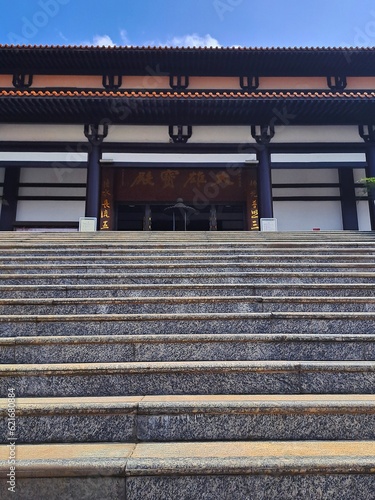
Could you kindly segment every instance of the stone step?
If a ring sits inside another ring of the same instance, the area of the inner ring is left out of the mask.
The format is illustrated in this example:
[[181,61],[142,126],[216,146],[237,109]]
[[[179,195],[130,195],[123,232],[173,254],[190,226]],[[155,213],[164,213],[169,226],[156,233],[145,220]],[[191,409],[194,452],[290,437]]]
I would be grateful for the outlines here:
[[287,297],[237,296],[232,297],[224,296],[209,296],[199,297],[189,296],[187,297],[157,297],[87,298],[5,299],[0,299],[0,315],[42,315],[117,314],[155,314],[162,313],[169,314],[216,313],[293,312],[375,312],[375,297]]
[[218,334],[204,335],[200,334],[170,335],[106,335],[18,337],[0,339],[0,363],[10,364],[63,363],[129,362],[164,361],[223,361],[228,360],[237,361],[288,360],[293,359],[310,361],[375,360],[375,335],[347,334],[327,334],[318,335],[310,334]]
[[174,239],[188,240],[193,238],[199,240],[238,239],[262,239],[267,240],[290,239],[298,239],[300,238],[318,240],[327,239],[374,239],[373,231],[333,231],[323,230],[321,231],[303,231],[265,232],[255,231],[251,232],[243,231],[166,231],[121,231],[109,232],[105,231],[99,232],[58,232],[28,231],[6,232],[8,238],[23,241],[44,239],[48,240],[55,239],[70,239],[95,240],[100,239],[104,240],[108,239],[109,234],[113,240],[130,240],[135,239],[140,241]]
[[52,285],[56,284],[63,285],[88,285],[139,284],[211,284],[264,283],[293,283],[308,284],[312,283],[319,284],[330,283],[343,284],[370,283],[375,284],[375,272],[338,272],[334,271],[326,272],[295,272],[287,271],[283,272],[273,271],[262,272],[258,271],[250,272],[245,271],[237,272],[199,272],[198,270],[186,272],[148,272],[138,273],[134,272],[122,273],[109,273],[104,269],[100,272],[64,273],[54,274],[51,267],[51,272],[42,274],[33,273],[29,274],[0,274],[0,286],[7,285]]
[[[17,443],[44,443],[125,442],[222,441],[240,440],[262,441],[334,440],[375,440],[375,395],[325,395],[261,395],[157,396],[137,396],[58,398],[17,398]],[[0,402],[0,422],[5,428],[8,415],[7,400],[3,398]],[[0,442],[7,443],[7,437],[4,433]]]
[[[296,258],[295,254],[280,253],[276,254],[233,252],[220,251],[208,255],[201,252],[191,253],[171,253],[156,255],[152,252],[142,255],[133,253],[129,255],[121,253],[117,255],[106,254],[58,255],[53,254],[49,256],[48,262],[54,265],[84,265],[88,266],[99,265],[116,265],[143,264],[151,264],[155,266],[162,265],[171,265],[171,260],[181,265],[193,264],[204,265],[211,262],[233,264],[238,263],[243,264],[270,265],[281,264],[285,266],[289,263],[295,264]],[[301,264],[331,265],[347,266],[348,264],[354,266],[360,265],[369,266],[374,265],[374,257],[370,258],[368,254],[358,255],[354,254],[334,255],[304,254],[301,258]],[[16,256],[2,256],[9,267],[37,265],[38,267],[46,264],[46,255],[35,254]]]
[[[314,500],[318,498],[334,500],[368,500],[373,497],[375,482],[373,471],[374,441],[295,441],[267,442],[251,441],[164,443],[114,443],[17,445],[16,498],[22,500],[37,498],[52,500],[67,498],[74,500],[89,498],[93,500],[163,500],[169,499],[188,500],[196,499],[215,500],[269,499],[273,498]],[[14,492],[8,491],[6,475],[9,471],[9,447],[4,445],[0,447],[1,485],[4,500],[15,498]]]
[[375,333],[375,313],[319,313],[315,312],[303,313],[278,312],[274,313],[202,313],[180,314],[107,314],[79,315],[0,315],[0,336],[5,337],[35,336],[44,335],[81,335],[156,334],[209,334],[290,333],[371,334]]
[[13,245],[8,248],[0,248],[0,255],[5,261],[9,258],[29,258],[52,257],[50,258],[73,256],[79,258],[134,257],[138,256],[144,258],[157,256],[162,257],[174,256],[187,257],[191,255],[203,257],[210,255],[218,257],[228,255],[236,256],[243,255],[255,258],[264,256],[271,259],[279,256],[290,257],[294,255],[303,256],[335,258],[340,256],[349,257],[354,254],[364,258],[374,258],[375,250],[375,242],[363,245],[357,244],[337,244],[332,246],[326,245],[301,245],[295,246],[287,244],[270,245],[242,244],[213,244],[197,245],[191,244],[181,245],[163,244],[135,245],[120,245],[113,246],[80,244],[76,246],[70,246],[54,244],[37,247],[33,246]]
[[108,264],[60,264],[49,262],[41,264],[28,264],[16,265],[0,264],[0,275],[6,277],[10,275],[41,274],[96,274],[105,273],[123,275],[131,273],[150,274],[156,273],[160,274],[167,273],[216,273],[266,273],[286,273],[290,272],[297,273],[333,273],[337,272],[350,273],[374,273],[375,267],[375,262],[349,263],[316,263],[306,262],[290,263],[234,262],[229,261],[200,263],[189,261],[182,263],[156,263]]
[[151,297],[155,296],[164,297],[203,297],[211,295],[220,296],[236,296],[247,295],[267,297],[290,297],[294,296],[305,297],[375,297],[375,283],[320,283],[316,284],[296,283],[271,284],[254,282],[244,283],[179,284],[114,284],[50,285],[0,285],[0,297],[15,298],[83,298],[94,297],[98,298],[109,297]]
[[178,362],[93,363],[0,365],[0,397],[6,397],[9,387],[17,388],[19,397],[50,397],[59,396],[68,397],[129,395],[130,396],[155,395],[256,394],[372,394],[375,382],[375,361],[197,361]]
[[19,231],[15,232],[11,231],[6,233],[8,239],[22,241],[49,240],[76,240],[78,239],[91,241],[101,239],[105,241],[110,234],[112,240],[119,240],[156,241],[168,239],[175,240],[187,240],[194,239],[199,241],[232,239],[241,240],[281,240],[289,239],[330,240],[341,239],[346,240],[361,239],[374,239],[373,231],[344,231],[290,231],[268,232],[254,231],[250,232],[244,231],[148,231],[118,231],[110,232],[106,231],[98,232],[62,232],[56,231],[52,232],[34,231],[23,232]]

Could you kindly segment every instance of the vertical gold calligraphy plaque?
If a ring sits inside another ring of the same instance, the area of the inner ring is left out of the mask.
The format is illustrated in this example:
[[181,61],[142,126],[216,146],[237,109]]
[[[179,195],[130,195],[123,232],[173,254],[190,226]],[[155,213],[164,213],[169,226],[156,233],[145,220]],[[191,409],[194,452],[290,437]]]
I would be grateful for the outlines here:
[[258,196],[257,173],[258,172],[254,169],[246,171],[247,177],[246,203],[247,221],[248,231],[259,231],[260,228],[259,223],[259,217]]
[[100,211],[100,230],[114,230],[114,196],[113,192],[114,182],[114,168],[102,168],[101,173],[101,191],[100,204],[101,202]]

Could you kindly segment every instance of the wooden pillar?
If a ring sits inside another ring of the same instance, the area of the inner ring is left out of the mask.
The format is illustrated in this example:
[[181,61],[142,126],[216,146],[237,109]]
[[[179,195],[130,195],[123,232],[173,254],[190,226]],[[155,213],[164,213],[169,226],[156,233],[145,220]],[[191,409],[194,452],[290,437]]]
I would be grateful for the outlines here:
[[[375,142],[367,143],[366,154],[366,160],[367,164],[366,171],[366,177],[375,177]],[[375,230],[375,204],[374,195],[371,193],[369,193],[369,208],[371,224],[372,229]]]
[[[366,143],[366,160],[367,164],[366,169],[366,177],[375,177],[375,125],[369,125],[365,126],[361,125],[359,127],[359,134]],[[369,209],[371,224],[372,229],[375,230],[375,206],[373,194],[369,194]]]
[[16,219],[18,196],[20,173],[20,167],[7,167],[5,171],[3,192],[2,201],[1,199],[2,205],[0,220],[0,230],[5,231],[11,231],[13,230]]
[[96,217],[99,221],[100,205],[100,161],[102,153],[101,152],[101,145],[108,132],[108,125],[91,125],[85,125],[84,132],[90,143],[90,147],[88,155],[87,176],[86,206],[85,211],[85,217]]
[[271,175],[271,168],[270,155],[267,146],[262,146],[258,151],[257,157],[259,162],[258,165],[258,175],[259,197],[259,212],[261,218],[273,218],[272,186]]
[[271,140],[274,136],[274,128],[271,126],[251,126],[251,134],[258,144],[259,146],[257,153],[258,162],[258,181],[259,203],[259,218],[273,218],[272,186],[271,175],[271,167],[270,154],[268,146]]
[[341,207],[342,211],[343,227],[344,230],[359,230],[357,211],[357,207],[353,171],[351,168],[340,168],[339,171],[340,191],[341,199]]

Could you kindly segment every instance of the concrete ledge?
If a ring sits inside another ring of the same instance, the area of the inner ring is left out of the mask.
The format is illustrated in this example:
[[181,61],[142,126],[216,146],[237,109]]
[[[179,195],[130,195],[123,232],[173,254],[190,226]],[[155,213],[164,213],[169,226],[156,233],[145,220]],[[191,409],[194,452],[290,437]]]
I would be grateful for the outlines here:
[[6,337],[48,335],[113,335],[136,334],[227,334],[232,331],[237,334],[260,333],[258,334],[289,333],[302,334],[306,333],[357,334],[375,334],[375,313],[358,312],[350,313],[316,313],[288,312],[264,313],[202,313],[180,314],[101,314],[74,315],[72,314],[48,315],[0,315],[0,335]]
[[101,284],[61,285],[57,284],[43,285],[0,285],[0,296],[17,299],[30,298],[65,298],[144,297],[150,297],[154,296],[165,297],[176,296],[183,297],[192,296],[196,297],[209,295],[224,296],[236,296],[247,295],[269,297],[293,296],[308,297],[372,297],[375,293],[375,283],[312,283],[308,284],[302,283],[265,284],[249,283],[195,283],[188,284],[184,283],[166,284]]
[[286,271],[282,272],[276,271],[253,272],[245,271],[238,272],[234,271],[230,272],[226,270],[211,272],[205,270],[193,272],[189,270],[182,272],[166,272],[162,273],[150,272],[109,273],[103,268],[102,272],[62,273],[36,273],[0,274],[0,285],[6,284],[11,285],[51,285],[55,284],[66,285],[80,285],[88,284],[92,285],[131,284],[137,283],[142,284],[198,284],[202,283],[215,284],[228,283],[232,284],[254,282],[270,284],[290,283],[310,283],[314,284],[331,283],[341,284],[352,283],[367,283],[374,284],[374,272],[338,272],[334,271],[326,272],[296,272]]
[[[252,441],[317,439],[322,440],[354,440],[375,439],[375,395],[349,395],[238,395],[176,396],[49,398],[17,398],[16,406],[18,443],[91,442],[213,441],[248,440]],[[0,402],[0,420],[6,427],[7,409],[7,400],[3,398]],[[1,442],[7,442],[5,434]]]
[[197,443],[196,447],[188,443],[142,444],[137,446],[127,464],[126,471],[128,476],[126,486],[128,499],[162,500],[166,498],[214,500],[218,498],[226,500],[240,500],[247,499],[264,500],[272,498],[294,500],[314,500],[318,498],[330,500],[367,500],[372,498],[375,484],[374,467],[374,442],[348,442],[343,446],[342,442],[327,442],[312,441],[303,443],[288,442],[280,443],[249,443],[245,442],[225,443]]
[[[194,443],[156,443],[124,444],[118,443],[88,444],[18,445],[16,469],[18,477],[76,477],[81,475],[96,476],[185,475],[196,474],[200,475],[227,474],[329,474],[374,474],[375,441],[306,441],[304,442],[234,442]],[[0,448],[0,469],[2,473],[8,470],[8,461],[9,448],[3,444]]]
[[155,274],[186,273],[196,272],[200,274],[205,273],[225,272],[230,273],[256,273],[261,277],[266,273],[290,274],[301,273],[340,273],[366,274],[375,270],[375,262],[351,262],[347,263],[335,262],[302,262],[298,258],[294,263],[266,262],[255,262],[247,263],[235,261],[228,259],[222,262],[214,262],[210,261],[200,263],[193,260],[182,263],[169,260],[169,263],[140,262],[136,263],[101,263],[69,264],[53,263],[48,258],[48,263],[38,264],[0,264],[0,278],[30,275],[42,275],[49,276],[76,274],[82,275],[91,274],[96,275],[100,273],[125,275],[130,273],[151,275]]
[[149,314],[170,313],[174,314],[203,313],[290,312],[328,312],[345,312],[375,312],[375,297],[300,297],[296,296],[292,297],[232,296],[212,296],[208,295],[204,297],[134,297],[108,298],[104,297],[96,298],[37,298],[15,299],[0,299],[0,314],[15,315],[98,314]]
[[15,363],[28,363],[119,362],[154,361],[234,360],[287,360],[291,359],[302,360],[338,361],[343,360],[375,360],[375,334],[331,334],[228,334],[140,335],[90,335],[19,337],[0,338],[0,362],[8,364]]
[[[16,469],[18,477],[69,477],[92,476],[120,476],[124,474],[127,460],[134,450],[135,444],[112,443],[108,444],[92,443],[87,444],[80,444],[16,445]],[[7,445],[0,445],[0,470],[2,474],[9,469],[8,461],[9,449]]]
[[312,394],[342,393],[351,394],[372,394],[375,382],[375,361],[312,362],[284,361],[212,361],[186,362],[112,363],[5,365],[0,365],[0,394],[5,398],[9,387],[15,387],[19,397],[86,396],[185,394]]

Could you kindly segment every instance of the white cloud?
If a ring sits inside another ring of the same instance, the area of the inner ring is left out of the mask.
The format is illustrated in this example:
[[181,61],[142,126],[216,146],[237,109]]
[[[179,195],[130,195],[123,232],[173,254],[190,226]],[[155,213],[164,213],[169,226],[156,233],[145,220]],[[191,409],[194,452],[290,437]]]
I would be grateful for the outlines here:
[[108,35],[96,35],[93,37],[93,41],[92,45],[99,46],[111,46],[111,47],[116,45]]
[[207,34],[203,36],[193,33],[194,34],[189,34],[179,37],[176,36],[164,42],[158,41],[147,42],[145,45],[154,46],[181,47],[219,47],[221,46],[217,39],[213,38],[211,35]]
[[[146,46],[156,46],[179,47],[221,47],[221,46],[217,39],[208,34],[201,36],[196,33],[188,34],[180,37],[176,36],[165,41],[156,40],[152,41],[147,41],[143,44]],[[113,47],[117,45],[110,36],[105,34],[106,35],[94,35],[92,41],[85,41],[78,44],[80,45]],[[119,34],[121,39],[121,46],[132,46],[131,42],[125,29],[122,29]]]
[[123,28],[120,32],[121,42],[122,40],[122,45],[126,46],[130,46],[131,45],[130,41],[128,37],[127,31],[124,29]]
[[68,38],[60,31],[59,30],[59,35],[61,39],[65,42],[69,42]]

